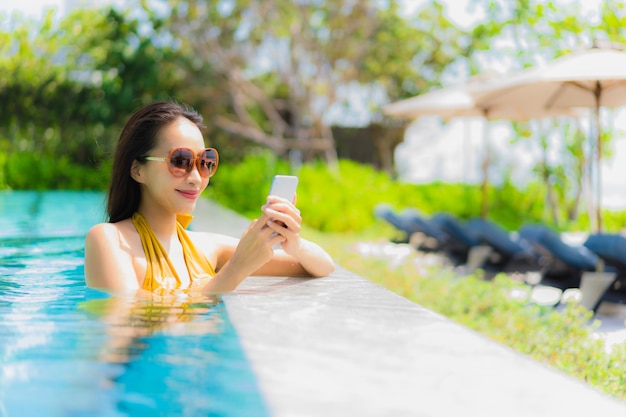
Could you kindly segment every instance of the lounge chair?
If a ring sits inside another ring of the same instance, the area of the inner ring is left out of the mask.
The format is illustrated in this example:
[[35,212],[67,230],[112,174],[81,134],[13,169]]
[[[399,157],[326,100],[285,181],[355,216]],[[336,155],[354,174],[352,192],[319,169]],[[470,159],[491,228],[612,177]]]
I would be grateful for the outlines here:
[[475,269],[483,267],[491,254],[493,248],[488,245],[483,244],[479,238],[472,233],[461,220],[450,214],[446,213],[438,213],[431,218],[431,224],[443,232],[448,236],[445,251],[455,264],[460,265],[465,265],[466,272],[473,272]]
[[540,271],[539,256],[533,249],[530,243],[529,243],[515,234],[511,234],[500,226],[493,222],[482,218],[472,218],[466,224],[466,229],[483,244],[489,245],[492,249],[492,253],[489,257],[486,267],[508,273],[517,272]]
[[539,224],[527,224],[522,227],[519,232],[520,236],[531,244],[536,252],[541,256],[544,279],[548,281],[555,286],[563,289],[570,288],[576,288],[580,286],[580,276],[583,271],[595,271],[598,257],[590,251],[584,247],[572,246],[564,242],[558,234],[546,226]]
[[[466,223],[449,213],[439,213],[430,218],[423,215],[416,209],[408,208],[396,213],[388,204],[380,204],[375,209],[376,216],[385,220],[403,233],[402,243],[410,242],[419,251],[436,251],[444,253],[454,266],[464,266],[467,272],[472,272],[479,267],[489,273],[498,272],[511,272],[532,269],[538,269],[535,258],[535,266],[529,261],[532,257],[528,250],[515,241],[502,229],[492,223],[478,219]],[[513,261],[517,262],[516,266]]]
[[[451,215],[440,214],[431,218],[424,216],[416,209],[408,208],[400,212],[395,212],[390,205],[382,203],[376,206],[374,210],[375,216],[386,221],[403,235],[396,243],[410,243],[417,249],[423,251],[438,251],[444,253],[451,262],[456,265],[461,265],[467,262],[470,247],[479,243],[464,235],[461,225],[455,225],[456,221]],[[463,236],[460,240],[459,235]]]
[[[485,220],[479,219],[472,220],[466,223],[449,213],[438,213],[428,220],[415,212],[406,211],[403,215],[414,230],[432,238],[437,242],[439,250],[443,251],[456,266],[464,265],[467,272],[472,272],[479,267],[489,273],[503,271],[502,266],[510,266],[510,261],[519,259],[528,254],[528,251],[511,239],[505,231],[498,226]],[[512,267],[508,272],[512,272],[516,268]],[[528,269],[527,265],[524,270]]]
[[399,243],[412,243],[418,250],[427,251],[442,251],[447,244],[449,237],[437,227],[431,223],[430,219],[420,213],[416,209],[410,208],[397,212],[388,204],[380,204],[375,207],[374,212],[377,217],[386,221],[401,233],[401,237],[394,242]]
[[612,268],[618,272],[615,279],[607,283],[596,305],[592,307],[595,312],[602,302],[606,301],[615,303],[626,304],[626,237],[618,234],[591,234],[583,245],[590,250],[600,258],[605,264],[607,268]]
[[399,215],[390,205],[383,203],[377,205],[374,209],[374,215],[379,218],[382,219],[390,224],[397,230],[401,233],[401,237],[394,242],[399,243],[408,243],[412,232],[409,225],[404,217]]
[[410,241],[418,250],[427,251],[438,251],[445,252],[450,245],[450,236],[434,224],[432,220],[418,212],[417,210],[408,208],[402,211],[400,215],[406,223],[411,234]]
[[575,246],[565,243],[558,234],[546,226],[538,224],[531,224],[522,226],[519,232],[521,237],[532,244],[536,252],[540,254],[542,267],[540,283],[565,290],[572,288],[579,288],[582,293],[581,304],[592,310],[596,308],[607,284],[613,281],[617,274],[615,270],[601,268],[600,258],[585,246]]

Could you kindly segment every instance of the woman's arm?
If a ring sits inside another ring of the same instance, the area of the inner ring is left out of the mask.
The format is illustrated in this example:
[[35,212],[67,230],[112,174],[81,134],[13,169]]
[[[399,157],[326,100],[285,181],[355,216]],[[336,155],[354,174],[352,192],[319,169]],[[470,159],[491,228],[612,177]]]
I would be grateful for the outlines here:
[[265,275],[276,276],[276,275],[321,277],[326,276],[333,272],[335,266],[333,261],[329,254],[324,251],[319,245],[300,237],[296,248],[289,253],[284,250],[276,250],[274,255],[270,261],[255,271],[254,275]]
[[[202,288],[205,295],[232,291],[247,277],[251,275],[290,276],[312,276],[319,277],[329,275],[334,269],[334,261],[319,245],[299,237],[301,219],[298,210],[284,199],[271,197],[263,209],[263,215],[252,223],[239,240],[224,236],[213,236],[218,242],[215,254],[216,275]],[[282,250],[274,250],[274,245],[282,245]],[[210,244],[200,242],[201,246],[207,248]]]
[[203,287],[202,292],[206,294],[212,294],[228,292],[233,290],[247,277],[271,260],[274,255],[273,246],[285,240],[282,236],[274,234],[265,224],[267,220],[264,214],[260,219],[253,221],[238,241],[227,237],[221,237],[216,249],[216,254],[214,258],[216,262],[216,275]]
[[[205,286],[205,292],[210,293],[232,291],[249,275],[285,276],[310,276],[319,277],[329,275],[335,268],[332,258],[318,245],[299,236],[301,220],[298,209],[286,200],[271,196],[263,209],[263,215],[252,223],[244,233],[239,241],[233,238],[222,237],[216,251],[216,276]],[[281,244],[282,250],[274,250],[273,246]]]

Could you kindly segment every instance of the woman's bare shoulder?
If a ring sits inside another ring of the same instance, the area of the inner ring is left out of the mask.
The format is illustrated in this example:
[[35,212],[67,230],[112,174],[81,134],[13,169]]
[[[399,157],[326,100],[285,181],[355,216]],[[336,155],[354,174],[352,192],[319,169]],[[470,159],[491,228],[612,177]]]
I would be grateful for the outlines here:
[[119,240],[119,233],[117,228],[114,224],[110,223],[100,223],[91,227],[87,233],[86,238],[86,245],[94,244],[98,245],[106,243],[110,243]]
[[118,291],[134,290],[138,289],[137,275],[133,262],[133,256],[139,249],[133,248],[138,245],[130,243],[128,239],[132,239],[131,232],[126,221],[114,223],[102,223],[94,225],[87,233],[85,244],[85,279],[88,286],[101,289]]

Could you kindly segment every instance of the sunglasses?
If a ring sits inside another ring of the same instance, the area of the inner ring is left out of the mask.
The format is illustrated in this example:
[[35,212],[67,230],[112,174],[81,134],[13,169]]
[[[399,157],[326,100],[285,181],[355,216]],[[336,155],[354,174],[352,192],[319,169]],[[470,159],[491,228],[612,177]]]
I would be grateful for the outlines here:
[[195,154],[190,148],[173,148],[166,158],[146,156],[142,159],[149,161],[164,161],[168,162],[168,168],[171,174],[175,177],[183,177],[192,172],[194,165],[197,169],[201,177],[206,178],[213,176],[217,169],[219,158],[217,150],[213,148],[207,148]]

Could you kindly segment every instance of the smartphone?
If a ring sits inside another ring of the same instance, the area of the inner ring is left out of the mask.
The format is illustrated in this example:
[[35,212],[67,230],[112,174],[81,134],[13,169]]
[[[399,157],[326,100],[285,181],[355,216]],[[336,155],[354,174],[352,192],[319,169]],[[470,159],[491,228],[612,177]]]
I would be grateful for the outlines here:
[[271,188],[269,194],[272,195],[287,199],[288,201],[293,202],[295,197],[298,180],[298,176],[275,175],[272,182]]

